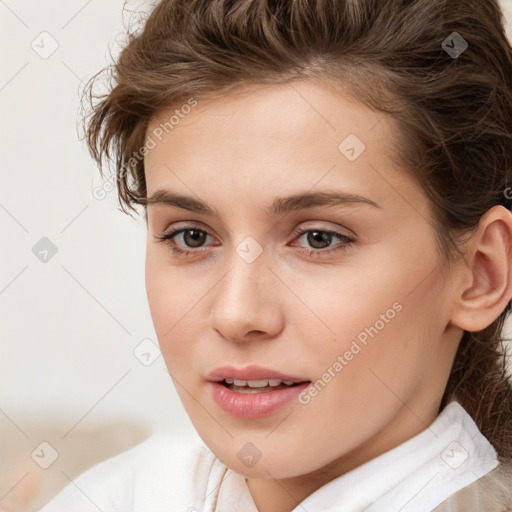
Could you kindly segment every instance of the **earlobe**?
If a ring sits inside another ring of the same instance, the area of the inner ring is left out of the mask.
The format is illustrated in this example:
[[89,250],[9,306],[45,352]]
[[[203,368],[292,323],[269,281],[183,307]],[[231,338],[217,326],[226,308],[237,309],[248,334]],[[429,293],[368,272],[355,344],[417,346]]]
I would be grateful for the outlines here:
[[469,332],[476,332],[484,329],[493,323],[506,307],[512,296],[512,213],[502,206],[495,206],[487,211],[481,218],[480,225],[468,242],[466,255],[460,262],[460,284],[452,314],[451,323]]

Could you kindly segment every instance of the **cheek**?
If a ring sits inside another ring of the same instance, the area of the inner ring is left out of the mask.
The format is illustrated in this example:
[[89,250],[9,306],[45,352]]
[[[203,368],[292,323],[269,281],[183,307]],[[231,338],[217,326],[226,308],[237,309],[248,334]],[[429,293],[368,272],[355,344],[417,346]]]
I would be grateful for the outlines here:
[[[169,317],[175,309],[172,307],[177,297],[177,287],[170,270],[164,271],[164,266],[155,252],[148,248],[146,253],[145,276],[146,292],[149,306],[155,329],[160,340],[164,329],[169,329],[172,325]],[[170,285],[174,281],[175,286]]]
[[209,318],[207,293],[210,286],[206,280],[197,279],[192,272],[171,265],[159,251],[147,250],[145,276],[147,297],[153,323],[164,359],[171,374],[178,376],[183,371],[189,371],[197,344],[193,340],[200,340],[204,335],[204,329]]
[[183,282],[183,277],[180,272],[164,262],[161,255],[148,249],[146,257],[146,269],[145,274],[147,298],[155,330],[163,353],[167,350],[168,340],[175,338],[181,327],[180,320],[186,313],[186,288]]
[[[428,332],[428,322],[420,317],[422,311],[417,301],[393,293],[388,297],[380,296],[385,300],[367,302],[366,310],[359,304],[355,305],[348,301],[344,305],[358,317],[344,321],[342,313],[337,325],[340,333],[335,342],[319,343],[315,349],[308,350],[308,357],[316,371],[315,380],[317,391],[302,398],[304,422],[311,418],[320,423],[326,422],[326,410],[330,411],[328,423],[336,426],[325,425],[325,443],[330,444],[328,438],[339,430],[352,443],[370,436],[389,421],[414,393],[425,377],[429,360],[435,352],[435,343],[431,345]],[[400,297],[399,301],[392,302],[395,297]]]
[[317,378],[325,374],[325,380],[330,379],[326,372],[335,373],[341,387],[354,390],[351,396],[368,394],[368,388],[381,386],[377,376],[382,375],[390,385],[395,384],[404,390],[425,371],[427,361],[435,355],[444,327],[442,298],[440,294],[441,285],[436,279],[435,273],[424,279],[434,267],[425,257],[423,261],[412,258],[405,259],[388,266],[374,264],[365,266],[366,272],[344,272],[324,286],[312,288],[311,283],[302,285],[298,292],[306,304],[312,304],[311,310],[301,309],[301,321],[304,342],[308,344],[306,350],[318,373]]
[[[293,310],[286,313],[300,318],[300,323],[308,326],[308,335],[302,339],[316,345],[314,353],[331,353],[336,350],[341,354],[350,347],[352,341],[357,340],[363,344],[373,337],[381,337],[384,332],[389,331],[391,326],[401,314],[406,297],[407,283],[403,283],[403,275],[397,279],[388,279],[389,273],[384,269],[375,265],[370,265],[357,268],[340,268],[336,274],[331,274],[328,279],[315,280],[313,277],[296,281],[294,291],[304,304],[298,304]],[[322,342],[329,341],[324,351]]]
[[146,262],[145,277],[148,302],[155,325],[159,334],[163,334],[169,331],[187,311],[192,309],[193,304],[198,302],[201,284],[194,276],[182,268],[171,264],[166,257],[166,252],[158,249],[148,248],[146,255]]

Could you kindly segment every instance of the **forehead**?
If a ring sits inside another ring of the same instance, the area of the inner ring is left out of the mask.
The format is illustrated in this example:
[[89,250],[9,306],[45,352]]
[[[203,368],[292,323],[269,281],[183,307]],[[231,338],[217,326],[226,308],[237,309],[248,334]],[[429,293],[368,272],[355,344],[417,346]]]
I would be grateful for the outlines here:
[[[285,139],[288,141],[310,139],[313,134],[322,135],[333,135],[341,140],[345,136],[351,133],[357,135],[361,140],[383,136],[391,143],[391,134],[395,131],[394,120],[381,112],[374,111],[358,102],[341,87],[337,89],[329,82],[302,80],[289,83],[277,84],[253,84],[243,85],[228,93],[199,99],[191,109],[189,100],[154,114],[148,125],[147,135],[151,136],[156,130],[162,132],[157,138],[172,133],[176,134],[188,127],[187,137],[192,129],[206,142],[217,139],[222,133],[230,132],[231,138],[224,143],[236,142],[249,143],[247,136]],[[385,125],[379,130],[373,130],[381,123]],[[234,138],[235,133],[240,133],[240,138]],[[326,142],[330,142],[331,137],[327,137]]]
[[[392,155],[397,128],[394,120],[388,115],[371,110],[356,101],[350,96],[328,84],[308,81],[290,83],[243,86],[231,93],[199,100],[193,108],[180,110],[179,105],[161,112],[152,119],[148,126],[147,136],[155,139],[156,144],[145,157],[145,165],[148,196],[161,188],[178,189],[183,192],[200,192],[203,196],[214,190],[229,191],[233,201],[250,193],[252,198],[282,195],[283,189],[311,189],[315,187],[344,188],[348,193],[359,194],[370,191],[375,201],[382,201],[384,195],[422,195],[417,184],[405,173],[400,171]],[[413,201],[423,201],[423,197],[416,197]]]

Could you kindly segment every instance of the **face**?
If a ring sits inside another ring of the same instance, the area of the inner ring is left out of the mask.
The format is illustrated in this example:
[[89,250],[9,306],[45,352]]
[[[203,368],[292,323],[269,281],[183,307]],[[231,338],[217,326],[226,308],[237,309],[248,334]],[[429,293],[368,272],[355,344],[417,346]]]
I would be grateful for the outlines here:
[[199,101],[169,129],[160,128],[175,111],[163,112],[152,120],[146,133],[157,143],[146,156],[148,230],[146,264],[146,282],[149,305],[162,353],[181,399],[200,436],[222,462],[250,478],[291,478],[332,468],[334,472],[357,465],[424,430],[435,417],[457,345],[458,333],[449,327],[450,287],[442,276],[429,216],[430,206],[421,187],[391,159],[389,152],[396,130],[392,119],[370,110],[323,84],[304,81],[291,84],[244,86],[228,96]]

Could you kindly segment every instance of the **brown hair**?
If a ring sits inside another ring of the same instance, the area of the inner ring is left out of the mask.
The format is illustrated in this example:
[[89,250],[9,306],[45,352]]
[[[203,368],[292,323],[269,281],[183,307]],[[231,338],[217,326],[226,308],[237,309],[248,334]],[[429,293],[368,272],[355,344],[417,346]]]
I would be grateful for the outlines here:
[[[434,207],[433,225],[440,253],[450,259],[460,256],[461,236],[478,227],[480,217],[494,205],[511,206],[507,191],[512,175],[512,49],[504,31],[503,15],[497,0],[245,0],[163,0],[154,7],[139,33],[130,33],[116,64],[108,68],[112,90],[99,97],[91,92],[100,72],[88,82],[84,95],[94,106],[84,119],[88,146],[101,171],[104,160],[114,164],[121,207],[127,213],[145,203],[144,151],[149,120],[163,111],[202,98],[223,94],[242,84],[290,82],[297,79],[318,79],[347,89],[361,104],[393,116],[399,127],[396,160],[420,182]],[[496,449],[502,462],[512,462],[512,386],[505,373],[506,361],[502,336],[503,323],[510,307],[510,302],[497,320],[481,332],[463,334],[441,406],[454,398],[466,409]],[[469,46],[460,54],[453,53],[464,39]]]

